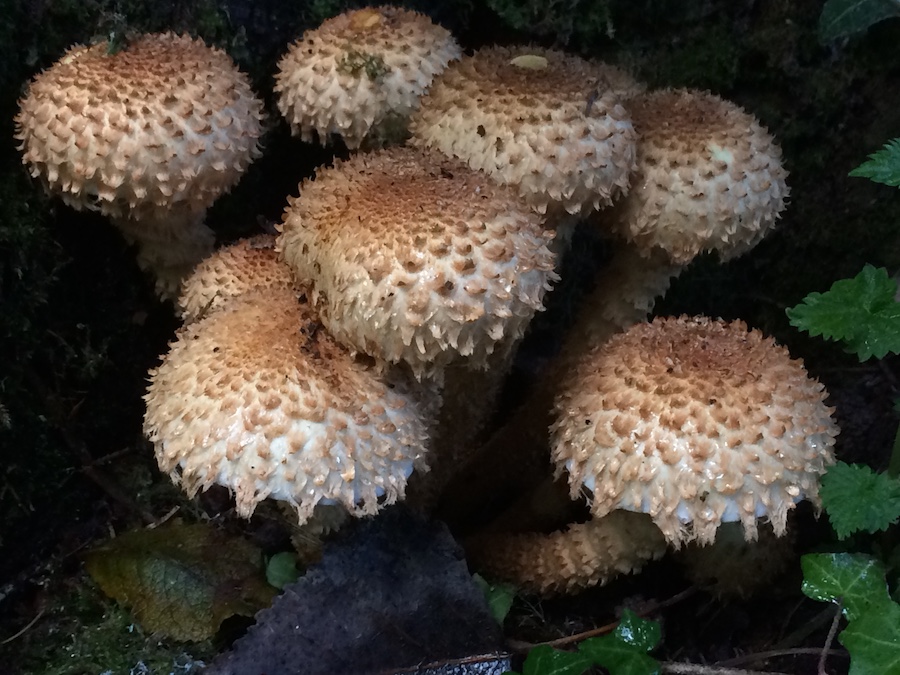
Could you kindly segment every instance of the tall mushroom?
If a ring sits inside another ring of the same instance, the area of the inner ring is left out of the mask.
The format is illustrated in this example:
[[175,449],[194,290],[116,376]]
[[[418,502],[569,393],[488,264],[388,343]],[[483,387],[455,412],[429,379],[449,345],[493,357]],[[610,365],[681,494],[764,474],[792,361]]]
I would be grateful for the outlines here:
[[213,248],[214,234],[203,223],[205,211],[220,194],[229,191],[259,152],[263,104],[254,96],[248,81],[225,53],[190,37],[169,33],[139,36],[114,53],[108,43],[72,47],[58,62],[33,78],[15,119],[16,136],[31,174],[73,208],[99,211],[110,219],[138,249],[138,263],[155,277],[157,291],[163,298],[173,298],[184,275]]
[[[822,385],[808,376],[801,362],[791,359],[786,349],[739,321],[730,323],[701,317],[656,320],[638,325],[583,353],[574,363],[556,401],[557,419],[552,428],[552,454],[558,473],[567,475],[572,499],[586,495],[598,528],[615,527],[603,520],[620,509],[646,514],[675,548],[688,542],[711,543],[723,522],[739,522],[748,541],[756,538],[759,519],[768,519],[776,536],[784,535],[788,511],[804,498],[818,505],[819,478],[834,460],[832,447],[838,431]],[[525,561],[539,558],[534,549],[546,545],[575,552],[584,550],[578,528],[551,538],[498,535],[473,540],[474,556],[489,562],[496,576],[529,583],[537,590],[571,589],[577,585],[559,574],[562,568],[542,567],[538,578]],[[607,557],[582,559],[578,578],[596,582],[597,575],[585,573],[592,565],[612,568]],[[625,552],[629,567],[635,567],[634,551]],[[640,529],[639,545],[646,556],[644,530]],[[489,549],[509,549],[514,546],[529,546],[501,554]],[[498,566],[503,559],[516,564],[504,569]],[[631,528],[653,527],[635,520]]]

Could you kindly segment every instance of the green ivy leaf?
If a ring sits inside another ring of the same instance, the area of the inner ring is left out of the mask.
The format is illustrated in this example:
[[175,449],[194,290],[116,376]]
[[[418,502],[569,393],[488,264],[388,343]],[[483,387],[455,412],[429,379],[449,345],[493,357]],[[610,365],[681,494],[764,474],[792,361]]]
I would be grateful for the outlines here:
[[876,607],[891,601],[888,592],[883,564],[875,558],[862,554],[840,553],[806,554],[801,557],[801,566],[804,578],[801,591],[812,599],[825,602],[834,602],[841,598],[843,614],[852,621],[864,615],[870,607]]
[[658,645],[661,638],[661,628],[657,622],[642,619],[629,610],[625,610],[618,626],[612,634],[586,640],[579,647],[580,651],[590,657],[594,663],[601,665],[609,671],[611,675],[657,675],[660,671],[659,662],[646,654]]
[[486,599],[492,615],[497,621],[502,626],[507,615],[511,607],[516,594],[516,588],[509,584],[497,584],[493,585],[478,574],[474,574],[473,579],[480,588]]
[[300,575],[296,566],[297,558],[296,554],[292,552],[279,552],[270,557],[267,562],[265,570],[267,582],[272,586],[282,591],[286,585],[296,582]]
[[876,473],[866,465],[839,462],[830,468],[822,478],[820,495],[832,525],[839,538],[843,539],[857,531],[872,532],[884,530],[900,518],[900,481],[885,474]]
[[546,645],[541,645],[530,651],[523,665],[523,675],[582,675],[587,668],[592,664],[591,660],[583,654],[556,650]]
[[900,604],[890,601],[870,608],[858,618],[850,622],[847,628],[837,637],[850,653],[851,660],[849,675],[870,675],[874,673],[893,674],[900,673]]
[[900,16],[900,6],[892,0],[827,0],[821,13],[818,27],[820,40],[823,44],[848,35],[863,31],[881,20],[893,17]]
[[145,630],[180,640],[202,640],[213,636],[223,620],[233,615],[251,616],[270,603],[276,590],[267,584],[263,572],[263,557],[259,549],[243,539],[228,535],[207,524],[171,523],[159,528],[130,531],[91,551],[86,558],[86,570],[104,592],[128,607]]
[[895,187],[900,187],[900,137],[890,141],[880,150],[870,155],[868,160],[850,172],[848,176],[869,178],[873,181]]
[[861,362],[871,357],[882,358],[889,352],[900,353],[900,304],[894,300],[897,285],[884,268],[876,268],[867,264],[855,278],[836,281],[826,293],[811,293],[798,305],[786,311],[791,325],[814,336],[820,335],[827,339],[843,341],[849,351],[856,353]]

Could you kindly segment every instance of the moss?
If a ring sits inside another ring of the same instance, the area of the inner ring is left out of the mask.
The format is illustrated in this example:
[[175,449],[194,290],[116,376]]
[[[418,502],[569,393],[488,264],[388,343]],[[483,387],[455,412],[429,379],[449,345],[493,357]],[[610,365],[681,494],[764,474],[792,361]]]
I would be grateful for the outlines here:
[[488,0],[487,5],[512,29],[543,37],[548,37],[562,47],[576,42],[576,47],[610,39],[614,31],[612,14],[609,0],[558,0],[552,3],[541,0]]
[[52,606],[44,613],[36,624],[10,645],[13,649],[5,662],[12,672],[39,673],[46,675],[132,675],[140,673],[189,675],[200,672],[204,659],[210,658],[217,651],[212,643],[185,644],[160,639],[144,632],[128,613],[103,595],[85,575],[74,578],[67,588],[57,589]]
[[348,49],[337,64],[337,67],[339,71],[358,78],[363,74],[370,80],[377,80],[389,72],[389,68],[380,56],[353,49]]

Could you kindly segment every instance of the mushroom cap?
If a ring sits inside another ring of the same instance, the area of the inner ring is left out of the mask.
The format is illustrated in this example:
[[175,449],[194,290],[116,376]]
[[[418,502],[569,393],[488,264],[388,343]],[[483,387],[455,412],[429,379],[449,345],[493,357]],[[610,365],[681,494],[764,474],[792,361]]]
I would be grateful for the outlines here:
[[315,179],[300,184],[301,197],[288,200],[278,245],[297,278],[311,287],[311,297],[327,329],[343,344],[387,362],[407,362],[418,376],[435,372],[461,356],[480,368],[498,345],[510,345],[521,335],[555,277],[553,254],[546,248],[553,235],[545,231],[539,218],[510,190],[456,161],[436,153],[407,148],[396,148],[360,155],[319,171]]
[[331,133],[340,134],[349,148],[357,148],[371,129],[392,115],[405,119],[417,105],[419,97],[450,61],[459,58],[461,49],[449,31],[435,24],[425,15],[397,7],[381,6],[349,11],[327,20],[319,27],[304,34],[279,61],[275,87],[278,109],[290,124],[293,133],[306,141],[314,141],[314,131],[321,142],[327,142]]
[[630,173],[635,169],[636,137],[628,112],[620,104],[621,97],[641,91],[640,85],[618,69],[553,50],[531,47],[488,47],[449,66],[422,99],[410,122],[414,144],[435,148],[449,156],[458,157],[475,169],[485,171],[500,183],[513,186],[542,214],[550,204],[559,204],[572,214],[606,205],[628,188]]
[[58,62],[33,78],[15,119],[17,138],[31,173],[74,208],[96,210],[115,218],[138,218],[181,205],[200,212],[233,186],[252,160],[259,155],[258,140],[261,134],[262,104],[253,94],[249,82],[225,53],[190,37],[166,33],[140,36],[112,55],[106,42],[91,46],[73,46]]
[[233,244],[219,249],[199,263],[183,282],[176,306],[184,321],[191,322],[223,306],[229,299],[255,289],[290,289],[296,287],[290,269],[280,258],[275,249],[275,235],[263,234],[237,241]]
[[154,444],[158,465],[191,495],[218,483],[235,492],[238,514],[248,518],[259,502],[269,496],[292,504],[303,523],[318,503],[341,503],[356,515],[370,514],[403,496],[407,479],[414,468],[425,469],[425,450],[437,401],[432,391],[394,373],[380,375],[353,357],[322,329],[309,309],[289,289],[252,290],[229,301],[224,307],[181,329],[160,366],[150,372],[143,432]]
[[573,365],[571,379],[564,384],[554,406],[558,417],[551,429],[553,454],[559,472],[566,468],[573,497],[589,489],[592,513],[598,517],[618,508],[649,513],[671,543],[677,546],[693,539],[709,544],[721,522],[740,521],[748,539],[756,538],[757,518],[768,517],[777,536],[783,534],[788,510],[804,497],[818,505],[818,480],[834,459],[832,448],[838,429],[824,400],[827,394],[820,382],[809,378],[800,360],[792,360],[787,350],[742,322],[683,317],[659,319],[638,325],[583,354]]
[[628,195],[616,205],[611,215],[616,229],[643,249],[662,247],[674,262],[687,263],[701,251],[716,250],[726,258],[739,255],[755,245],[774,225],[784,207],[789,193],[779,147],[769,132],[752,116],[735,104],[707,92],[680,89],[641,93],[626,102],[639,136],[637,162],[638,169]]

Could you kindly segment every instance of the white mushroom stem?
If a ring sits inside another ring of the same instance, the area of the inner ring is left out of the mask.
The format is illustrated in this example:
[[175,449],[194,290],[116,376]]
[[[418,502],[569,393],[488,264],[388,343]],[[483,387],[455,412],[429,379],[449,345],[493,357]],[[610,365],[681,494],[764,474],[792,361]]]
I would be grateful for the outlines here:
[[547,534],[509,534],[489,533],[471,538],[465,544],[468,562],[488,579],[512,583],[522,590],[543,595],[567,594],[607,582],[616,576],[638,571],[650,560],[662,557],[666,549],[666,543],[662,534],[644,514],[616,510],[606,517],[568,526],[566,530]]
[[113,223],[122,232],[128,243],[137,246],[137,261],[140,268],[154,277],[156,294],[161,298],[174,300],[178,296],[182,282],[198,263],[212,253],[215,243],[215,234],[204,222],[205,210],[199,212],[187,209],[172,209],[136,218],[112,218]]

